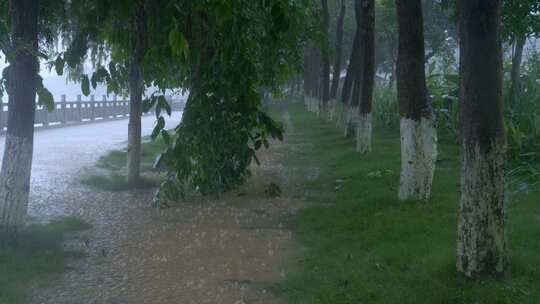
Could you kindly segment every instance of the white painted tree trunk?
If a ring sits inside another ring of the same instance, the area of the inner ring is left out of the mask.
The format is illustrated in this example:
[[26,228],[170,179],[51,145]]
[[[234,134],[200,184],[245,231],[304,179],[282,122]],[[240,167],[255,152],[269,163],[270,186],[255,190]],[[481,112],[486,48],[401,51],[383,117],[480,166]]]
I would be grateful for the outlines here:
[[330,121],[334,121],[336,114],[336,104],[337,104],[335,99],[331,99],[329,102],[328,107],[328,120]]
[[[343,133],[345,137],[352,136],[351,132],[350,131],[351,124],[356,124],[356,122],[358,114],[358,107],[346,106],[344,107],[345,115],[343,127]],[[356,131],[356,126],[355,129],[355,133]]]
[[309,101],[308,100],[309,106],[309,111],[313,113],[317,113],[318,103],[317,99],[312,97],[308,97]]
[[8,235],[15,235],[24,225],[27,212],[32,162],[33,148],[33,138],[20,137],[7,133],[6,138],[4,154],[0,176],[0,230]]
[[348,126],[351,121],[352,112],[351,107],[347,105],[347,106],[344,107],[344,115],[343,132],[343,136],[346,137],[347,137],[348,133]]
[[401,172],[398,196],[399,200],[403,201],[408,199],[423,200],[430,200],[432,184],[435,171],[437,156],[437,132],[435,124],[435,119],[422,117],[420,121],[402,117],[400,122],[401,144]]
[[363,113],[359,115],[357,121],[356,144],[356,151],[362,153],[366,153],[371,152],[372,130],[372,113]]
[[336,123],[336,128],[340,129],[341,128],[344,117],[344,111],[345,105],[340,101],[336,101],[336,105],[335,110],[336,115],[335,119]]
[[482,151],[479,144],[462,147],[461,192],[458,225],[457,258],[457,269],[469,277],[475,277],[485,274],[495,274],[503,275],[508,263],[506,234],[507,211],[504,166],[505,145],[501,143],[493,143],[490,151]]

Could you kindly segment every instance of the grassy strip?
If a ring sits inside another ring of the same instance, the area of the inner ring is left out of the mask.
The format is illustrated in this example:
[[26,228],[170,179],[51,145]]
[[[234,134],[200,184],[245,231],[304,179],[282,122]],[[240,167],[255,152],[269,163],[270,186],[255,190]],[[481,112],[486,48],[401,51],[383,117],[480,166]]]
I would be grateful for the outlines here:
[[301,105],[291,105],[289,110],[295,131],[287,137],[290,149],[284,165],[296,172],[307,169],[319,173],[316,178],[305,182],[307,174],[297,174],[298,183],[304,180],[304,199],[314,204],[294,219],[293,226],[297,240],[301,246],[290,266],[291,270],[285,282],[278,287],[278,292],[291,303],[400,303],[472,303],[480,304],[505,303],[540,303],[540,206],[540,191],[534,190],[528,194],[512,197],[509,213],[509,236],[511,255],[511,276],[503,281],[493,280],[471,281],[462,277],[455,269],[456,234],[459,180],[458,147],[442,143],[433,191],[433,199],[428,203],[408,202],[399,204],[397,197],[400,163],[399,135],[394,132],[374,131],[373,153],[362,155],[355,152],[352,140],[344,139],[333,123],[325,123],[303,110]]
[[63,238],[66,233],[82,231],[92,227],[87,223],[75,218],[68,218],[55,221],[45,225],[33,225],[29,227],[22,233],[16,246],[0,249],[0,304],[15,304],[24,303],[27,292],[30,286],[36,286],[40,287],[45,286],[66,269],[66,259],[70,257],[80,257],[83,253],[71,251],[65,251],[62,247]]
[[[112,191],[117,191],[128,190],[134,187],[127,184],[126,178],[127,150],[113,150],[98,160],[97,167],[110,171],[110,174],[104,175],[91,175],[83,178],[82,183],[97,189]],[[158,172],[152,167],[157,156],[166,147],[161,139],[154,141],[145,141],[142,143],[141,166],[141,174],[148,174]],[[139,182],[135,187],[143,189],[157,187],[160,179],[155,176],[142,176]]]
[[136,186],[128,185],[125,175],[122,175],[113,173],[109,175],[93,175],[85,177],[82,181],[82,183],[87,185],[96,189],[111,191],[121,191],[128,190],[133,188],[142,189],[147,189],[157,187],[159,184],[159,180],[156,178],[151,178],[141,177]]

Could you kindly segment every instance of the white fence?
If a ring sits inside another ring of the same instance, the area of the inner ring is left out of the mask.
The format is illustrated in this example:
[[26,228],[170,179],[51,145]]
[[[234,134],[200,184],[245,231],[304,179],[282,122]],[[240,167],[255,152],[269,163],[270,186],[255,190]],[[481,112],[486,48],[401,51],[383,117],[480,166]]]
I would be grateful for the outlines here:
[[[62,98],[60,102],[55,102],[55,109],[51,112],[37,105],[35,116],[35,123],[36,127],[43,127],[69,125],[70,124],[97,121],[125,118],[129,116],[129,101],[125,100],[118,100],[115,95],[112,100],[108,100],[104,95],[102,101],[96,101],[94,95],[90,95],[89,100],[82,100],[81,95],[77,96],[77,101],[66,101],[66,96],[62,94]],[[8,109],[7,103],[0,103],[0,133],[4,132],[7,125]],[[182,100],[176,100],[169,97],[168,100],[172,107],[173,111],[182,111],[186,103]],[[150,113],[142,115],[151,115],[153,111],[148,112]]]

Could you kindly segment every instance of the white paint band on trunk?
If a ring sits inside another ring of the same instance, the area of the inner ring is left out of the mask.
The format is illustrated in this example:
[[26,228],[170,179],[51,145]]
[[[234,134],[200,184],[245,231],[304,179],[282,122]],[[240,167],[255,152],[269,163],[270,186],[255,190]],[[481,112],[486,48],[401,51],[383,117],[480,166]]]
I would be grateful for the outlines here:
[[503,142],[493,142],[487,152],[478,144],[463,144],[462,149],[461,185],[460,205],[458,219],[457,268],[467,276],[472,277],[486,273],[495,273],[504,274],[508,264],[506,233],[507,209],[506,186],[504,168],[506,147]]
[[437,156],[437,131],[434,118],[423,118],[416,120],[402,117],[400,121],[401,147],[401,171],[398,197],[401,201],[410,199],[423,200],[427,200],[430,198],[433,179],[435,171]]
[[362,153],[371,152],[372,130],[372,112],[368,113],[362,113],[358,115],[357,120],[357,127],[356,134],[357,140],[356,151]]

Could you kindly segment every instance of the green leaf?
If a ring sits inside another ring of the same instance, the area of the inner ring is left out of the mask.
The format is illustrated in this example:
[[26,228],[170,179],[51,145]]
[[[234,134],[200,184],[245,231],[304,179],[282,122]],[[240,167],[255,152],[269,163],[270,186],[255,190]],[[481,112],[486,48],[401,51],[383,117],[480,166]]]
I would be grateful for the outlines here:
[[157,121],[156,125],[151,135],[152,140],[155,140],[160,133],[164,128],[165,126],[165,122],[164,118],[160,116]]
[[142,107],[143,113],[148,113],[151,109],[151,108],[155,106],[157,100],[156,98],[152,96],[152,97],[148,99],[144,99],[142,103]]
[[187,40],[183,34],[183,33],[177,30],[172,30],[169,34],[168,41],[169,39],[169,44],[171,48],[173,55],[178,57],[182,57],[182,55],[185,60],[187,60],[189,56],[189,46]]
[[55,107],[54,100],[52,93],[42,85],[40,87],[39,84],[37,90],[38,100],[38,104],[45,107],[49,113],[53,111]]
[[97,84],[96,73],[93,73],[90,79],[91,84],[93,89],[95,90],[97,88]]
[[165,153],[160,153],[156,158],[153,164],[153,168],[156,169],[157,169],[161,166],[161,162],[163,161]]
[[90,81],[87,75],[83,75],[81,78],[81,88],[82,92],[85,96],[89,96],[90,94]]
[[166,145],[169,145],[171,141],[171,138],[168,131],[164,129],[161,131],[161,135]]
[[54,64],[57,75],[62,76],[63,74],[65,64],[65,60],[63,59],[62,55],[59,55],[56,59]]
[[110,62],[109,65],[109,70],[110,76],[112,79],[116,79],[117,77],[117,73],[116,64],[114,62]]
[[162,95],[158,97],[159,108],[161,109],[165,109],[166,112],[168,116],[171,116],[172,112],[172,110],[168,102],[164,96]]

